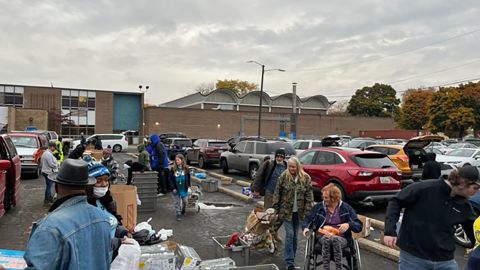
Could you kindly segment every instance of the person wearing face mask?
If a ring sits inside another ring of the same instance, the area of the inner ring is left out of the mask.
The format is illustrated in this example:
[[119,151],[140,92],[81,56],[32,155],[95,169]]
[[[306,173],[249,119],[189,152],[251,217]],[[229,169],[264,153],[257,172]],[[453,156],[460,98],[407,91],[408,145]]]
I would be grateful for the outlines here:
[[[272,208],[273,204],[273,195],[275,190],[278,177],[286,170],[287,166],[285,159],[286,154],[284,149],[278,149],[275,153],[275,160],[268,160],[264,161],[258,170],[252,186],[253,193],[255,197],[264,196],[264,209]],[[276,241],[281,241],[281,239],[277,232],[282,224],[282,220],[277,220],[274,225],[274,233],[273,235]]]
[[109,189],[110,185],[109,178],[110,172],[104,165],[90,163],[88,168],[90,177],[94,177],[96,179],[96,183],[92,186],[87,187],[86,194],[87,192],[87,201],[92,205],[100,208],[109,221],[111,229],[112,245],[113,256],[112,260],[116,257],[119,248],[122,243],[123,237],[130,236],[127,229],[121,225],[122,217],[116,212],[116,204]]

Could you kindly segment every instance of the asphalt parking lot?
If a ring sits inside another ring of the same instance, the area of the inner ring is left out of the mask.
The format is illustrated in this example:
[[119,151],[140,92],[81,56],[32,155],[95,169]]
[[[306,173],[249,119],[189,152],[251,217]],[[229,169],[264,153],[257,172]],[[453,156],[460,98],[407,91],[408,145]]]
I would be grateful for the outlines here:
[[[164,229],[173,229],[173,236],[170,240],[195,248],[202,259],[210,259],[215,258],[215,246],[211,237],[229,235],[233,232],[243,232],[246,218],[254,206],[219,192],[204,193],[200,200],[204,202],[219,202],[239,205],[228,210],[209,209],[202,209],[198,213],[193,209],[188,209],[185,217],[180,221],[176,221],[172,201],[169,195],[158,198],[155,212],[139,213],[137,222],[145,221],[152,216],[151,224],[155,230]],[[43,207],[43,200],[44,182],[40,179],[26,179],[22,181],[20,204],[0,219],[0,249],[10,249],[25,250],[32,222],[46,214],[47,208]],[[363,269],[397,269],[397,264],[390,260],[361,249],[361,254]],[[280,243],[275,254],[271,255],[265,250],[252,250],[250,257],[250,264],[262,264],[273,263],[283,268],[283,248]],[[302,266],[304,253],[305,240],[301,236],[297,256],[297,266]],[[384,208],[362,206],[356,210],[367,215],[370,210],[372,214],[384,212]],[[463,255],[465,250],[459,247],[457,251],[456,258],[459,265],[459,269],[463,269],[466,261]],[[127,160],[135,158],[124,153],[114,154],[117,161],[121,164]],[[240,173],[233,173],[229,176],[245,179]],[[219,169],[211,168],[218,172]],[[283,238],[283,229],[281,231]]]

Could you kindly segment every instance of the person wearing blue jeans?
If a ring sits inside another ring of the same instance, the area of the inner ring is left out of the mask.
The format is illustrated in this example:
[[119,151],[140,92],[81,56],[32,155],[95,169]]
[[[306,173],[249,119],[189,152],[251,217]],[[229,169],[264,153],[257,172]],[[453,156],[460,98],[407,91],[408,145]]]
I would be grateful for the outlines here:
[[295,157],[290,157],[287,163],[287,169],[278,177],[273,199],[273,207],[278,215],[278,219],[283,222],[286,234],[285,238],[284,259],[287,270],[295,269],[295,255],[297,247],[297,238],[299,227],[299,220],[303,220],[305,216],[310,210],[313,204],[313,193],[310,176],[305,173],[299,160]]
[[57,171],[58,164],[56,159],[53,154],[56,148],[55,143],[49,141],[48,149],[44,150],[44,152],[41,157],[40,162],[41,172],[45,179],[46,188],[44,195],[44,204],[47,205],[53,203],[53,199],[52,190],[53,182],[47,176],[52,173]]
[[[461,224],[470,240],[475,243],[473,225],[476,215],[468,199],[477,192],[480,186],[480,176],[477,168],[467,165],[450,173],[447,180],[427,180],[409,185],[398,193],[389,202],[385,219],[384,243],[391,248],[398,245],[400,252],[399,269],[437,270],[441,269],[448,270],[459,269],[454,259],[455,246],[454,235],[454,225]],[[397,224],[402,208],[404,212],[399,233],[397,233]]]

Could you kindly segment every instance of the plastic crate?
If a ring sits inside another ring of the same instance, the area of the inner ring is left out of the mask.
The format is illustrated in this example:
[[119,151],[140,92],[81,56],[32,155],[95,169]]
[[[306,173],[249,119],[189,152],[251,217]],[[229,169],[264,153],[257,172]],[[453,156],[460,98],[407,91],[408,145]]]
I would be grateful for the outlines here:
[[202,190],[202,191],[209,192],[214,192],[218,191],[218,180],[214,178],[209,178],[202,180],[201,184]]
[[246,266],[233,268],[229,268],[229,269],[242,270],[278,270],[280,269],[274,264],[264,264],[264,265]]
[[136,185],[147,184],[156,184],[158,180],[158,173],[155,171],[149,171],[145,172],[133,172],[132,176],[133,180]]
[[156,196],[152,197],[142,198],[139,196],[140,202],[141,200],[141,205],[138,205],[137,207],[137,211],[140,212],[146,212],[155,211],[156,209],[157,202],[157,198]]
[[220,236],[218,237],[211,237],[214,243],[215,249],[215,254],[217,258],[229,257],[235,262],[236,266],[248,266],[249,264],[250,248],[248,244],[240,238],[241,246],[225,247],[226,243],[231,236]]

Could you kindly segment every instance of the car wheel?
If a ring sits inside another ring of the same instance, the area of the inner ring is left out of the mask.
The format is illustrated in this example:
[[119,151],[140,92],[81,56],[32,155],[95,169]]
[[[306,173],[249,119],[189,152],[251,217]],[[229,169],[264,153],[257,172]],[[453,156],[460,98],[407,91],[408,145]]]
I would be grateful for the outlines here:
[[5,212],[9,211],[10,210],[12,205],[11,202],[12,202],[11,199],[11,194],[10,190],[6,189],[8,190],[5,190],[4,198],[4,202],[3,203]]
[[228,164],[226,160],[227,159],[222,159],[221,161],[221,165],[220,163],[223,172],[224,174],[228,174],[229,172]]
[[256,176],[258,168],[258,165],[254,163],[249,166],[249,174],[251,179],[254,180]]
[[121,152],[122,150],[122,146],[117,144],[113,146],[113,152]]
[[204,167],[205,169],[205,161],[203,156],[200,156],[198,162],[198,166],[203,169]]
[[33,174],[34,177],[36,178],[40,177],[41,173],[40,165],[39,167],[38,165],[36,172],[34,173]]

